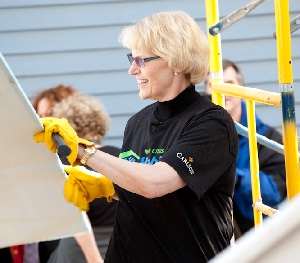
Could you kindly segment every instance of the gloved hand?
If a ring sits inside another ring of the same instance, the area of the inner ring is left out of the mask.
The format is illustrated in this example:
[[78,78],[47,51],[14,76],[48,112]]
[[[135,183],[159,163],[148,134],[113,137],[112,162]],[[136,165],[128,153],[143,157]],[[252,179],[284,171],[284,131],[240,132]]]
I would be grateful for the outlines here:
[[96,198],[106,197],[108,202],[112,201],[112,197],[115,193],[114,187],[112,182],[104,176],[96,172],[91,171],[87,169],[83,166],[76,166],[76,167],[64,165],[64,170],[69,174],[68,178],[65,183],[64,190],[64,196],[67,201],[72,203],[76,206],[82,211],[89,211],[89,203]]
[[89,146],[95,145],[91,142],[78,137],[76,132],[68,122],[65,118],[57,119],[59,118],[46,117],[48,118],[40,118],[44,126],[45,130],[39,133],[34,136],[34,140],[39,143],[40,142],[44,142],[49,150],[53,152],[57,152],[57,148],[52,137],[52,133],[59,133],[71,150],[71,154],[67,158],[71,165],[75,165],[79,164],[79,160],[77,160],[78,148],[78,143],[83,144]]

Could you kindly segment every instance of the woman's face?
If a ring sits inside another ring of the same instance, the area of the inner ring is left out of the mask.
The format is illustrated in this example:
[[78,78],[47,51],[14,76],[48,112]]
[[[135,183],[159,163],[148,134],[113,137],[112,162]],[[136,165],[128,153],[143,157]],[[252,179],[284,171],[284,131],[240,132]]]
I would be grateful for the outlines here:
[[50,103],[48,99],[46,98],[42,98],[44,99],[41,99],[37,106],[37,113],[40,117],[44,118],[45,117],[49,117],[49,114],[48,114],[50,107]]
[[[136,77],[139,89],[139,95],[141,99],[151,99],[156,100],[161,102],[170,100],[174,98],[181,92],[189,85],[186,80],[183,74],[179,74],[175,75],[173,70],[169,68],[167,63],[163,58],[158,58],[153,60],[145,62],[145,67],[138,67],[135,61],[133,61],[128,71],[129,74]],[[132,56],[135,57],[145,58],[157,56],[156,55],[142,50],[132,50]]]

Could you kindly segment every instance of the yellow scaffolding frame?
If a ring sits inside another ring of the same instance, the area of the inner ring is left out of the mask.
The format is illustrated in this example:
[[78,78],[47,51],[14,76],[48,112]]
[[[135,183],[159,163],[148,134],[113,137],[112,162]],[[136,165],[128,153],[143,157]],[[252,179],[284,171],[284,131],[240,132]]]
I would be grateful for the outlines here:
[[289,0],[274,0],[275,11],[276,31],[277,53],[278,74],[282,105],[283,125],[283,130],[284,148],[287,179],[287,187],[288,199],[292,198],[300,192],[300,184],[299,163],[297,135],[295,116],[295,104],[293,86],[292,66],[291,45],[290,19],[289,12]]
[[[275,4],[276,35],[277,49],[278,77],[279,79],[280,93],[270,92],[258,89],[236,85],[224,83],[223,78],[221,43],[220,32],[213,35],[209,33],[209,29],[213,27],[216,29],[215,25],[219,23],[219,15],[218,0],[206,0],[206,11],[208,39],[211,53],[210,62],[210,67],[212,94],[212,99],[214,103],[225,107],[225,95],[240,97],[246,99],[249,144],[253,207],[255,228],[262,224],[262,212],[268,215],[274,214],[276,210],[268,209],[263,205],[260,192],[259,167],[257,147],[255,111],[255,102],[281,107],[283,119],[282,127],[283,131],[284,150],[286,173],[287,194],[289,200],[300,192],[300,177],[297,134],[295,116],[295,108],[293,88],[292,84],[293,80],[292,73],[291,42],[289,11],[289,5],[288,0],[274,0]],[[262,0],[251,3],[244,9],[241,8],[229,15],[236,16],[240,19],[243,18],[237,12],[245,10],[252,5],[255,7],[263,1]],[[265,212],[272,210],[273,213]]]

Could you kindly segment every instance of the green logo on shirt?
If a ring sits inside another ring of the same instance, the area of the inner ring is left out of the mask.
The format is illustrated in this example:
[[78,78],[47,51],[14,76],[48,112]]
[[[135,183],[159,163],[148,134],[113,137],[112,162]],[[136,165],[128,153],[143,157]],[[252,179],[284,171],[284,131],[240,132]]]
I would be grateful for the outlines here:
[[145,149],[145,153],[148,154],[150,154],[151,150],[150,147],[149,149]]
[[124,159],[125,159],[132,156],[133,157],[139,160],[140,158],[136,153],[131,150],[128,151],[120,153],[119,158]]
[[[164,153],[164,149],[154,148],[156,149],[146,148],[145,150],[145,154],[144,156],[140,156],[137,154],[132,150],[127,151],[120,153],[119,158],[132,162],[137,162],[146,164],[150,164],[152,165],[159,161],[160,158],[162,158],[162,154]],[[150,153],[150,157],[149,155]]]
[[164,153],[164,149],[157,148],[151,149],[152,148],[149,148],[145,149],[145,154],[151,154],[149,153],[156,154],[163,154]]

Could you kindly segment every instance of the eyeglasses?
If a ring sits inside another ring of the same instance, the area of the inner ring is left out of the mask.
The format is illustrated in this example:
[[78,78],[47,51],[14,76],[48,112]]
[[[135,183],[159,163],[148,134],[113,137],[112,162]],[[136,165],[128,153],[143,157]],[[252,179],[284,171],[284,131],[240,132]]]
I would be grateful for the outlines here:
[[139,67],[145,67],[145,62],[146,62],[160,58],[159,56],[149,57],[148,58],[134,57],[133,58],[132,53],[128,54],[127,55],[127,56],[129,60],[130,64],[132,64],[134,60],[136,64]]

